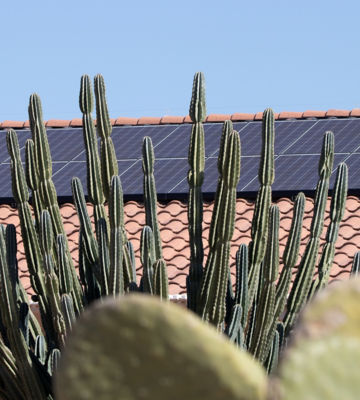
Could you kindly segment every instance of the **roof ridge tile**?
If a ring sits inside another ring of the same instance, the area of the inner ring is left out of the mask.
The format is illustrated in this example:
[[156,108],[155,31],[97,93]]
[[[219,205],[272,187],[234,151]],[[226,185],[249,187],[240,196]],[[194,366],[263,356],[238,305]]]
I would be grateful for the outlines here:
[[[308,110],[302,112],[292,111],[283,111],[279,113],[275,113],[275,120],[294,119],[321,118],[360,118],[360,108],[355,108],[351,110],[330,109],[326,111]],[[192,123],[189,116],[165,116],[159,117],[144,116],[139,118],[133,117],[126,117],[110,118],[112,126],[137,125],[151,125],[174,124],[181,124]],[[226,120],[239,121],[258,121],[262,119],[263,112],[251,113],[221,114],[215,113],[207,115],[205,122],[210,123],[220,123]],[[70,120],[56,119],[50,119],[45,121],[45,125],[50,128],[82,127],[82,118],[74,118]],[[0,129],[21,129],[29,127],[29,121],[22,121],[4,120],[0,125]]]

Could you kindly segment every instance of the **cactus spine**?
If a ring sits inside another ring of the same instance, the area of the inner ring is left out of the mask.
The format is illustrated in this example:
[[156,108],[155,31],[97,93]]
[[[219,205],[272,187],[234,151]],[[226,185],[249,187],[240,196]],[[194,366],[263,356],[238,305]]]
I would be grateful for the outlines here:
[[190,167],[187,178],[189,186],[188,213],[188,224],[190,248],[191,254],[189,272],[187,279],[187,300],[189,309],[196,311],[198,294],[203,273],[203,253],[202,230],[203,208],[202,184],[204,179],[205,157],[204,129],[203,125],[206,115],[205,90],[205,81],[203,73],[197,72],[194,77],[192,95],[189,113],[193,123],[190,140],[188,160]]

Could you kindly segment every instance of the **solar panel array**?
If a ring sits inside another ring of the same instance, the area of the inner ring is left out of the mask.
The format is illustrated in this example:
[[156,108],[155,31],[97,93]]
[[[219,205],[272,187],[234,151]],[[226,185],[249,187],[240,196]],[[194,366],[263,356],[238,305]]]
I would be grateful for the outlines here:
[[[274,195],[292,195],[301,190],[310,195],[314,190],[318,179],[317,171],[323,136],[327,130],[333,131],[335,136],[335,153],[334,170],[330,182],[334,181],[336,166],[344,160],[349,166],[349,192],[355,194],[360,191],[360,119],[346,118],[347,119],[301,120],[293,120],[275,121],[275,181],[273,185]],[[143,191],[143,178],[141,158],[142,141],[144,136],[150,136],[153,142],[156,159],[155,164],[155,176],[158,195],[160,199],[187,197],[188,187],[186,178],[188,169],[187,156],[191,125],[187,124],[174,125],[130,126],[113,127],[112,137],[115,147],[123,189],[127,200],[141,198]],[[47,129],[53,164],[53,178],[60,201],[67,201],[71,196],[71,178],[76,175],[82,180],[86,194],[86,156],[83,143],[82,128]],[[257,177],[261,147],[261,121],[234,123],[234,128],[240,133],[241,143],[241,175],[237,190],[240,195],[251,197],[256,194],[259,186]],[[211,197],[215,193],[218,178],[217,161],[222,123],[205,124],[205,145],[206,165],[203,192]],[[10,159],[6,148],[5,131],[0,131],[0,174],[1,200],[12,198],[10,171]],[[26,140],[32,136],[29,130],[18,130],[18,136],[23,161]]]

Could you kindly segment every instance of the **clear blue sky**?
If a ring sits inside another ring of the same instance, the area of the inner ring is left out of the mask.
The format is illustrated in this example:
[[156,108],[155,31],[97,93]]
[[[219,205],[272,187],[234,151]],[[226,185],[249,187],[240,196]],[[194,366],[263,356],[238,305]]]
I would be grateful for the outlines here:
[[104,74],[111,117],[126,116],[134,117],[172,115],[187,115],[193,75],[197,71],[204,71],[206,80],[208,113],[258,112],[269,106],[276,111],[302,111],[308,109],[325,110],[331,108],[350,109],[360,106],[360,2],[343,0],[259,1],[201,0],[165,1],[67,0],[2,1],[1,14],[1,37],[0,120],[26,120],[28,99],[31,93],[36,92],[42,97],[45,119],[69,119],[81,116],[78,106],[79,77],[86,72],[93,77],[98,72]]

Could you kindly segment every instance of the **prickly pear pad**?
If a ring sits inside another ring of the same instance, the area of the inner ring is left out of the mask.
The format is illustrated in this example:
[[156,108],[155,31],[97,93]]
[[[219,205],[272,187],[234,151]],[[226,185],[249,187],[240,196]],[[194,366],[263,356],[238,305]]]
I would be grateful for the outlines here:
[[224,338],[213,328],[205,324],[195,315],[178,306],[143,295],[131,295],[114,299],[107,299],[92,306],[80,317],[67,341],[56,378],[56,395],[58,400],[102,400],[169,399],[174,400],[195,399],[218,400],[248,400],[264,399],[266,395],[266,377],[263,368],[246,352],[240,351]]

